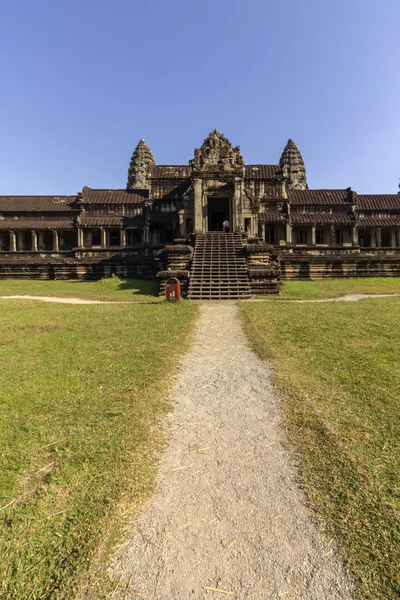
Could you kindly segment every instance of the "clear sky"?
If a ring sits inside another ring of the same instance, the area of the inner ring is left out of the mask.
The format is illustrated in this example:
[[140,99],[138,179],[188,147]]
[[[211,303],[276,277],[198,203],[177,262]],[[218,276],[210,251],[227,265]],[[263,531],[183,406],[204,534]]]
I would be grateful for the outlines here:
[[75,194],[85,185],[102,188],[125,188],[129,159],[140,137],[146,139],[158,164],[186,164],[214,126],[240,147],[246,163],[276,163],[289,136],[296,142],[306,163],[309,185],[313,188],[343,188],[350,185],[360,193],[396,193],[400,174],[400,0],[205,0],[194,2],[190,0],[1,0],[0,5],[0,194]]

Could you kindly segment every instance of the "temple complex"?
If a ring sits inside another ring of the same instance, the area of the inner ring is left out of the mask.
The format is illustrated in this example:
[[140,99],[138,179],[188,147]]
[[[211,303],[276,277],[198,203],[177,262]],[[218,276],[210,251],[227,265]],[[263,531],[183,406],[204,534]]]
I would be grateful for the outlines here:
[[[130,161],[126,187],[119,189],[94,189],[87,187],[74,196],[0,196],[0,277],[39,278],[99,278],[115,273],[122,277],[159,277],[162,289],[166,278],[172,274],[178,276],[190,297],[244,297],[256,293],[276,293],[281,279],[311,279],[328,277],[381,276],[400,276],[400,195],[362,195],[351,189],[309,189],[304,161],[295,143],[289,139],[276,165],[245,164],[239,147],[235,147],[215,128],[186,165],[157,165],[150,149],[144,140],[139,141]],[[229,232],[223,233],[223,223],[229,222]]]

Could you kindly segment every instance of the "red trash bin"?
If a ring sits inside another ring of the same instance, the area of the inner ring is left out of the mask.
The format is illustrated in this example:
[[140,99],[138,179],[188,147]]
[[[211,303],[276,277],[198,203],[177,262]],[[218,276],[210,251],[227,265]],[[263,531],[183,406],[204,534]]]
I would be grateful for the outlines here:
[[166,280],[165,287],[165,295],[166,301],[171,302],[175,302],[180,301],[181,297],[181,288],[179,280],[175,277],[171,277]]

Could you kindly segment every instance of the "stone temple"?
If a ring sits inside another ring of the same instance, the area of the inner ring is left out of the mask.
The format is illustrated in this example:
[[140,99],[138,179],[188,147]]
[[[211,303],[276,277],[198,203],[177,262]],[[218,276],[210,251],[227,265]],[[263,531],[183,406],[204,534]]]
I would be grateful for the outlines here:
[[[186,165],[157,165],[149,146],[141,139],[130,160],[126,187],[121,189],[93,189],[86,186],[75,196],[0,196],[0,278],[39,278],[43,279],[100,278],[114,273],[122,277],[159,277],[162,291],[165,280],[173,274],[181,280],[183,292],[194,298],[235,298],[261,293],[277,293],[281,279],[312,279],[329,277],[400,276],[400,195],[360,195],[351,189],[309,189],[304,161],[295,143],[289,139],[276,165],[245,164],[239,147],[235,147],[215,128]],[[225,221],[229,221],[229,233],[221,232]]]

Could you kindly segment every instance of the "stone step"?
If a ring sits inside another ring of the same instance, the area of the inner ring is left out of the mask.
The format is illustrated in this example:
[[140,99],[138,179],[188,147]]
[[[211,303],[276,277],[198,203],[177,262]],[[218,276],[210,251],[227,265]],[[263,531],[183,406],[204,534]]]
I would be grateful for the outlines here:
[[189,286],[189,299],[229,300],[251,297],[247,266],[247,262],[242,243],[242,236],[238,234],[218,232],[197,235]]

